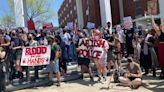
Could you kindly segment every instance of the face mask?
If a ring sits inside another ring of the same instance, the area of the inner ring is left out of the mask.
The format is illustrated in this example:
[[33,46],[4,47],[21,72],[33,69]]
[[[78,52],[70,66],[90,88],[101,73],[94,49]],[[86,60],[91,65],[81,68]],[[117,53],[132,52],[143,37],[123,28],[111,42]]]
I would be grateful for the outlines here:
[[95,39],[98,40],[99,40],[100,37],[99,36],[95,36]]
[[12,36],[16,36],[17,35],[13,33]]
[[29,41],[33,39],[32,38],[28,38]]

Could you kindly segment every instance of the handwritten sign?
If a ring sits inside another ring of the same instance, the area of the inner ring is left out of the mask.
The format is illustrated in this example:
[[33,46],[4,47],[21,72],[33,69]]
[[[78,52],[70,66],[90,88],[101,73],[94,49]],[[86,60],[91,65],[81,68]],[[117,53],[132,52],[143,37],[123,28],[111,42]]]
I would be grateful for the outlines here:
[[90,57],[89,44],[90,40],[86,38],[83,38],[79,40],[78,47],[79,49],[78,53],[78,57],[85,58],[89,58]]
[[94,59],[94,58],[98,59],[102,58],[104,54],[104,50],[106,42],[104,39],[97,40],[93,40],[85,38],[83,38],[79,40],[79,44],[77,45],[79,45],[78,49],[79,47],[78,56],[78,57],[85,58],[89,58]]
[[123,19],[124,23],[124,27],[125,29],[129,29],[133,28],[133,25],[131,16],[127,16],[129,17],[124,17]]
[[22,56],[21,61],[21,66],[36,66],[45,65],[49,64],[50,58],[51,49],[50,46],[37,46],[33,47],[27,47],[23,48]]

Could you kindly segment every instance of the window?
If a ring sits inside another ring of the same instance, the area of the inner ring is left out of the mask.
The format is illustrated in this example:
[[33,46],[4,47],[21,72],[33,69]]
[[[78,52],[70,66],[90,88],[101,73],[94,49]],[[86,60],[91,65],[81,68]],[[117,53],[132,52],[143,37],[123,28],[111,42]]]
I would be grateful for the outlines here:
[[74,9],[76,12],[76,6],[75,4]]
[[68,2],[66,5],[67,9],[68,7]]
[[69,18],[69,14],[67,14],[67,18]]
[[136,16],[142,15],[142,11],[141,0],[135,0],[135,6]]
[[72,15],[72,9],[70,12],[70,15]]

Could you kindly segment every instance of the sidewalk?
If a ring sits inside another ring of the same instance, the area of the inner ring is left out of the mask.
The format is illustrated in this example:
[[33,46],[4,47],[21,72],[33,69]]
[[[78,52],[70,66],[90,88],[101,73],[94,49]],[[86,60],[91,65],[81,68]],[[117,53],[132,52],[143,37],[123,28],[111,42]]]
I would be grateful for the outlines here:
[[[39,75],[40,77],[39,82],[29,83],[26,82],[25,84],[25,82],[21,84],[18,84],[18,80],[14,80],[14,84],[17,84],[15,85],[11,85],[11,84],[6,87],[6,91],[8,92],[12,92],[18,90],[25,89],[29,88],[36,87],[40,86],[45,85],[48,83],[48,76],[46,72],[44,71],[46,70],[41,70],[39,71]],[[79,71],[78,73],[79,70],[77,65],[70,65],[72,66],[68,66],[68,73],[66,78],[61,77],[63,78],[61,78],[61,82],[70,81],[75,80],[79,78],[79,73],[78,75]],[[57,80],[55,77],[53,80],[56,84]],[[30,75],[31,73],[33,76],[34,71],[30,71]]]

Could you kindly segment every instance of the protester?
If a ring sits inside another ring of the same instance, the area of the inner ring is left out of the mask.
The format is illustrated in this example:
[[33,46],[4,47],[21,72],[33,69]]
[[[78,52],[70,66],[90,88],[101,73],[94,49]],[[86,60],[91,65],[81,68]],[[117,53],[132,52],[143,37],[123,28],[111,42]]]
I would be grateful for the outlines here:
[[67,29],[63,30],[65,31],[64,36],[65,47],[67,51],[66,54],[67,52],[67,62],[71,63],[70,62],[71,60],[70,56],[70,52],[71,48],[70,50],[71,41],[71,37],[69,33],[69,30]]
[[152,65],[151,55],[150,50],[150,44],[149,46],[148,41],[149,37],[152,37],[151,32],[147,29],[145,29],[145,34],[144,32],[145,36],[146,37],[144,37],[142,42],[141,43],[141,50],[140,61],[140,65],[144,68],[145,72],[145,76],[146,75],[149,73],[149,69],[151,69]]
[[136,63],[141,63],[139,62],[140,60],[141,47],[140,42],[141,44],[140,38],[137,32],[136,32],[133,39],[132,43],[133,43],[134,52],[133,56]]
[[142,72],[140,67],[139,64],[135,63],[133,59],[130,57],[128,59],[128,64],[126,68],[126,73],[125,71],[124,76],[119,77],[119,82],[120,80],[121,85],[125,86],[129,86],[130,88],[135,89],[139,88],[140,85],[141,87],[142,82],[141,78],[142,76]]
[[[79,38],[80,38],[77,46],[78,58],[78,66],[79,64],[81,68],[80,73],[80,78],[83,79],[83,73],[86,68],[87,68],[88,72],[89,72],[90,80],[93,81],[94,81],[92,71],[90,65],[90,55],[88,54],[84,54],[89,52],[89,47],[90,49],[89,44],[85,44],[88,43],[86,42],[90,40],[87,38],[85,38],[84,33],[80,32],[79,33]],[[80,46],[84,46],[84,48],[80,48]],[[85,42],[84,43],[84,44],[81,43]],[[86,50],[85,51],[85,52],[82,51]]]
[[130,28],[132,29],[126,29],[124,30],[126,37],[126,44],[127,56],[125,57],[127,57],[132,54],[134,53],[134,49],[132,45],[132,40],[134,36],[134,28]]
[[115,59],[116,59],[114,62],[116,71],[119,70],[121,63],[121,43],[119,42],[121,42],[119,38],[120,38],[120,36],[116,30],[114,34],[113,37],[114,35],[114,40],[115,52],[114,51],[115,55]]
[[116,30],[119,36],[119,40],[121,45],[121,49],[120,49],[122,56],[121,57],[125,56],[124,55],[124,49],[125,41],[125,37],[124,30],[122,30],[121,25],[117,25],[116,28]]
[[11,43],[9,48],[12,50],[12,55],[14,56],[12,56],[14,61],[16,72],[15,70],[14,75],[18,77],[20,79],[20,83],[22,81],[23,77],[22,69],[20,65],[20,63],[22,52],[23,42],[20,37],[21,36],[17,36],[20,34],[15,31],[17,30],[13,30],[12,32],[12,36]]
[[6,85],[5,84],[5,74],[6,70],[4,64],[6,61],[5,59],[6,53],[2,47],[0,47],[0,92],[5,92]]
[[[34,40],[35,36],[34,38],[34,34],[29,33],[28,36],[29,46],[39,46],[39,45],[38,41]],[[39,82],[39,76],[38,69],[39,71],[39,66],[34,66],[34,72],[35,70],[34,75],[34,80],[35,82]]]
[[[102,52],[102,56],[98,58],[94,58],[95,64],[97,69],[98,75],[98,81],[101,81],[101,79],[103,76],[103,81],[104,81],[108,80],[106,79],[107,71],[107,67],[106,69],[107,63],[107,54],[109,47],[108,43],[104,38],[103,40],[99,30],[96,29],[96,31],[95,29],[93,33],[95,38],[94,40],[97,42],[98,42],[98,46],[102,46],[99,48],[103,48]],[[93,48],[93,52],[95,49],[97,48]],[[101,44],[104,42],[104,45]],[[102,74],[102,77],[101,76]]]
[[[157,35],[158,35],[160,43],[164,42],[164,25],[162,24],[156,24],[155,21],[154,16],[152,16],[152,26],[155,30]],[[159,44],[159,64],[161,68],[162,71],[161,72],[160,78],[164,79],[164,66],[163,59],[164,61],[163,54],[164,50],[162,45]]]
[[48,85],[53,85],[53,73],[56,73],[57,75],[57,86],[60,86],[60,78],[59,63],[59,59],[61,54],[61,50],[59,46],[56,41],[58,40],[56,39],[55,39],[52,37],[48,37],[48,45],[52,46],[51,47],[51,54],[50,63],[47,68],[48,68],[49,76],[49,81],[50,81]]

